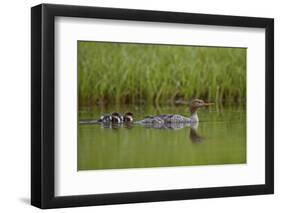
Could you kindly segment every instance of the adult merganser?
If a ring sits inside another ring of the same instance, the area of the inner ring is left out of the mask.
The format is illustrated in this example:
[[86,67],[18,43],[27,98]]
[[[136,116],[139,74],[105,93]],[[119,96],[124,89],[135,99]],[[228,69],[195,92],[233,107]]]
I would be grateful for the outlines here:
[[136,123],[143,124],[152,124],[175,123],[195,123],[199,122],[199,117],[198,119],[197,111],[199,108],[206,107],[214,104],[212,103],[206,103],[202,100],[198,99],[195,99],[191,101],[190,106],[190,111],[191,115],[190,117],[186,117],[181,115],[175,114],[165,114],[161,115],[149,116],[145,118],[142,120],[136,122]]

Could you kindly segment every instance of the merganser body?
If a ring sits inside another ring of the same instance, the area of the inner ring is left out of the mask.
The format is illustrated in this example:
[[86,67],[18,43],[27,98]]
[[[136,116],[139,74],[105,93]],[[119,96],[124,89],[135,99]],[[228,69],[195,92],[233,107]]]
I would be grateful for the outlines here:
[[186,117],[181,115],[175,114],[167,114],[151,116],[148,116],[142,120],[135,122],[139,124],[145,124],[143,125],[150,124],[156,124],[175,123],[195,123],[199,122],[199,117],[198,119],[197,111],[199,108],[206,107],[214,104],[212,103],[206,103],[202,100],[198,99],[196,99],[192,101],[190,105],[190,111],[191,115],[190,117]]

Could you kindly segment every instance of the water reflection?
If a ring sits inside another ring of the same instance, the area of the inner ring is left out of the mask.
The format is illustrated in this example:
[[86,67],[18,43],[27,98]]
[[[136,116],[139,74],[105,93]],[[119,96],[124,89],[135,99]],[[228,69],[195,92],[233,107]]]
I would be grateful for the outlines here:
[[152,123],[142,124],[144,127],[149,128],[157,129],[170,130],[177,130],[185,128],[189,128],[190,130],[190,132],[189,136],[190,140],[194,143],[202,142],[205,138],[198,134],[198,129],[199,123],[197,122],[195,123],[161,123],[163,124],[156,123]]
[[139,124],[135,124],[131,122],[123,123],[118,123],[106,122],[102,123],[95,121],[81,121],[78,123],[83,124],[89,124],[100,125],[102,129],[103,128],[117,130],[120,128],[132,129],[134,126],[142,126],[145,128],[155,129],[162,130],[179,130],[185,128],[186,128],[190,129],[190,133],[189,136],[190,140],[194,143],[198,143],[203,141],[206,137],[202,137],[198,132],[198,129],[199,123],[149,123]]
[[176,130],[180,129],[194,125],[195,124],[187,123],[142,123],[144,124],[139,124],[147,128],[160,129],[167,130],[171,129],[169,130]]
[[198,124],[178,124],[144,125],[130,123],[126,124],[113,124],[111,123],[97,124],[94,120],[103,114],[116,111],[125,112],[130,110],[135,112],[135,120],[139,120],[150,114],[170,114],[168,113],[182,114],[188,116],[186,106],[164,106],[158,109],[154,107],[140,106],[125,106],[119,108],[114,105],[105,109],[98,108],[92,109],[81,109],[79,115],[78,136],[78,157],[77,166],[79,170],[117,169],[128,168],[145,168],[175,166],[211,165],[220,164],[246,163],[246,112],[245,107],[236,107],[230,106],[223,109],[210,109],[199,111],[200,121]]
[[115,129],[124,128],[130,129],[133,128],[133,123],[118,123],[107,122],[103,123],[94,123],[99,125],[103,128]]
[[201,136],[202,135],[199,135],[197,130],[199,125],[197,124],[199,123],[196,123],[190,126],[190,132],[189,137],[193,143],[199,143],[201,142],[206,138]]

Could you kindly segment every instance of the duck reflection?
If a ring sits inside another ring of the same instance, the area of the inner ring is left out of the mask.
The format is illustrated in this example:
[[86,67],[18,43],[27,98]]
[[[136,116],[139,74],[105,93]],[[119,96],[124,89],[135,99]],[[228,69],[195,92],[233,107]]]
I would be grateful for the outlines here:
[[196,123],[190,126],[190,132],[189,137],[193,143],[199,143],[203,141],[204,141],[205,138],[200,135],[199,135],[197,130],[199,125],[197,124],[199,123]]
[[133,124],[131,123],[95,123],[101,126],[102,128],[117,129],[122,128],[131,129],[133,128]]
[[197,122],[193,123],[151,123],[143,124],[141,125],[147,128],[159,129],[166,130],[177,130],[185,128],[189,128],[190,130],[189,136],[190,140],[194,143],[199,143],[203,141],[204,141],[205,138],[200,135],[197,130],[198,130],[199,123]]
[[193,124],[189,123],[143,123],[145,124],[140,124],[143,126],[147,128],[160,129],[167,130],[171,129],[169,130],[177,130],[187,127],[189,127]]
[[121,127],[122,127],[120,123],[113,123],[110,122],[106,123],[101,123],[97,124],[99,125],[103,128],[115,129],[116,130],[120,128]]
[[[142,124],[140,125],[146,128],[149,128],[161,130],[179,130],[184,128],[188,128],[189,130],[189,139],[190,139],[192,143],[199,143],[205,140],[205,137],[201,136],[198,132],[198,129],[199,123],[197,122],[193,123],[148,123]],[[139,125],[131,122],[123,123],[104,122],[102,123],[95,121],[82,121],[84,122],[80,122],[80,124],[96,124],[101,126],[101,128],[107,128],[117,130],[120,128],[132,129],[135,125]]]

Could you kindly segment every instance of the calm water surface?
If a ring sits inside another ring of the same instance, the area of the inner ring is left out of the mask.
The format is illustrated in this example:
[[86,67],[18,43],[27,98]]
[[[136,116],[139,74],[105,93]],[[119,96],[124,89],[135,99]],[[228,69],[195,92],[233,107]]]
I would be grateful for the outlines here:
[[[150,128],[138,125],[105,127],[106,126],[81,124],[78,125],[78,170],[116,169],[127,168],[161,167],[176,166],[208,165],[221,164],[237,164],[246,163],[246,113],[245,106],[226,106],[222,107],[217,106],[207,109],[200,109],[198,113],[200,122],[197,126],[187,126],[183,127],[179,126],[164,129]],[[112,106],[105,108],[98,107],[88,108],[82,108],[79,112],[79,120],[98,119],[100,115],[116,111],[121,112],[131,111],[135,113],[136,121],[148,115],[167,113],[180,114],[188,116],[189,114],[187,106],[161,106],[157,107],[153,106],[149,107],[135,106]]]

